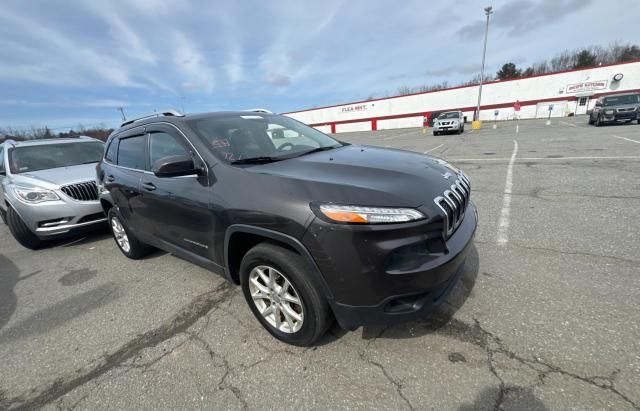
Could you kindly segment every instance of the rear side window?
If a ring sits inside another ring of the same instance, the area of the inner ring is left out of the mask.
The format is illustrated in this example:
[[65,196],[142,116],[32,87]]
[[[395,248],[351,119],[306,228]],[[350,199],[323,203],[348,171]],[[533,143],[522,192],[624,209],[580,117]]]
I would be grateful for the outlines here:
[[107,149],[105,156],[105,160],[107,160],[107,161],[115,164],[117,162],[117,158],[118,144],[119,140],[117,138],[112,140]]
[[136,136],[120,140],[117,152],[117,164],[120,166],[134,169],[145,170],[145,136]]
[[152,166],[158,160],[168,156],[185,155],[190,155],[178,139],[172,135],[164,132],[154,132],[150,134],[150,146],[149,144],[150,152],[150,165]]

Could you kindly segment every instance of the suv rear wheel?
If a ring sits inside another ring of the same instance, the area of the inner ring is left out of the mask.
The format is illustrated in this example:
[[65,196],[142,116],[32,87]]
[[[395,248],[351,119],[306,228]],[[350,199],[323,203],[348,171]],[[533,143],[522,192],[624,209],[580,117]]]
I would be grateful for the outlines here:
[[127,257],[131,259],[139,259],[149,254],[152,249],[151,247],[141,242],[127,229],[115,207],[113,207],[109,210],[108,215],[109,225],[116,243],[121,252]]
[[276,338],[289,344],[300,346],[309,346],[316,342],[326,331],[331,324],[332,318],[328,304],[318,287],[311,281],[310,271],[304,259],[294,252],[282,247],[268,243],[262,243],[249,250],[242,260],[240,268],[240,277],[244,296],[251,310],[260,323]]
[[6,219],[10,232],[21,245],[27,248],[35,250],[39,248],[43,245],[43,241],[38,238],[27,226],[13,208],[9,207],[7,211]]

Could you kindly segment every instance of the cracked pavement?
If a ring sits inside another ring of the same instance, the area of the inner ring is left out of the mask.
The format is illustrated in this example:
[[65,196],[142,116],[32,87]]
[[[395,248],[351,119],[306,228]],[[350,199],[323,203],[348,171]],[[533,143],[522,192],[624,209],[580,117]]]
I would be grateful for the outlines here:
[[[577,117],[574,128],[557,124],[546,127],[543,121],[523,121],[517,136],[507,123],[494,130],[438,137],[400,130],[340,135],[346,141],[400,147],[422,152],[442,144],[432,155],[444,153],[471,176],[480,221],[475,243],[460,282],[439,310],[425,320],[386,327],[365,327],[349,333],[335,327],[313,348],[290,347],[276,341],[254,320],[240,291],[214,274],[160,251],[139,262],[124,259],[106,232],[61,240],[38,252],[27,251],[14,242],[5,226],[0,226],[0,409],[371,409],[506,410],[595,409],[640,410],[640,252],[640,184],[640,159],[570,160],[562,157],[609,156],[640,156],[640,145],[610,137],[614,134],[640,140],[640,126],[588,127]],[[496,246],[496,229],[500,212],[506,169],[514,138],[520,146],[513,172],[513,190],[509,242],[504,246]]]

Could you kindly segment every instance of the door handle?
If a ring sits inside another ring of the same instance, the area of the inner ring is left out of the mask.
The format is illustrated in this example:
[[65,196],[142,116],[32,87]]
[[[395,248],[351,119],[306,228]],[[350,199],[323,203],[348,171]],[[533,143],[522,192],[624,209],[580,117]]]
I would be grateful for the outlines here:
[[115,178],[113,175],[109,175],[106,177],[107,181],[112,182],[116,179]]
[[152,183],[148,182],[144,183],[143,182],[142,186],[145,190],[149,191],[153,191],[156,190],[156,186]]

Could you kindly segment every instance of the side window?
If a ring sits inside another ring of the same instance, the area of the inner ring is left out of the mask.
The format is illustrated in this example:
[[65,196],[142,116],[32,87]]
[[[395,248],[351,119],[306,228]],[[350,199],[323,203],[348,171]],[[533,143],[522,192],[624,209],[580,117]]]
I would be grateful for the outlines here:
[[119,166],[127,167],[129,168],[143,170],[145,169],[145,136],[136,136],[120,140],[117,152],[117,161]]
[[178,138],[170,134],[163,132],[152,132],[150,135],[149,151],[150,163],[151,167],[158,160],[168,156],[185,155],[190,155]]
[[0,172],[3,173],[5,172],[4,157],[4,147],[0,147]]
[[119,139],[115,138],[110,142],[109,146],[106,151],[105,156],[105,160],[106,160],[111,163],[115,164],[117,161],[117,157],[118,145]]

